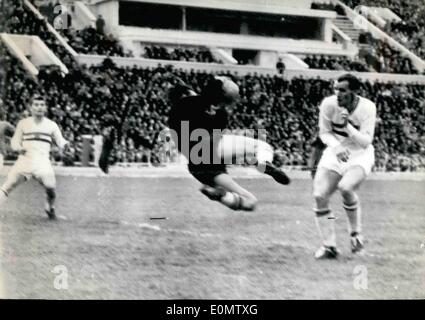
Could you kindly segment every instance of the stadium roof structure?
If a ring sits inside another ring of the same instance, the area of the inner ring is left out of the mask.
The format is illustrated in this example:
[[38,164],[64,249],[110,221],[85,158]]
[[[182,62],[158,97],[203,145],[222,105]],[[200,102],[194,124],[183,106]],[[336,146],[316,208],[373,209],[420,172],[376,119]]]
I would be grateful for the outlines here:
[[[146,1],[142,0],[125,0],[129,2],[149,3],[163,5],[169,5],[191,7],[211,9],[222,10],[257,13],[281,15],[287,15],[328,19],[336,18],[337,14],[333,11],[316,10],[305,8],[285,6],[284,4],[279,5],[266,2],[263,4],[259,1],[256,3],[252,3],[246,2],[242,4],[242,2],[217,0],[200,1],[186,0],[150,0]],[[107,2],[121,2],[118,0],[100,0],[98,1],[92,1],[91,4],[96,5]]]

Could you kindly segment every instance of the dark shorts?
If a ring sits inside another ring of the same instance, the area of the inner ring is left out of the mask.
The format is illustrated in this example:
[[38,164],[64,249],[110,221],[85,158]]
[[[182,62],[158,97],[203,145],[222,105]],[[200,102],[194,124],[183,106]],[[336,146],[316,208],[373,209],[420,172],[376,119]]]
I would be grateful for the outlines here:
[[201,164],[197,165],[189,164],[188,167],[190,173],[199,181],[204,184],[211,186],[215,186],[214,178],[219,175],[222,174],[226,174],[227,172],[226,165],[224,164]]

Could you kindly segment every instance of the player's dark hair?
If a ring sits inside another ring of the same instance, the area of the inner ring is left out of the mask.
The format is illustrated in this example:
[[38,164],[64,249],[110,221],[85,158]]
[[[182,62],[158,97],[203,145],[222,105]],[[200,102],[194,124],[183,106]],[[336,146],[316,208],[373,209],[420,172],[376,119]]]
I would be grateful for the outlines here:
[[32,95],[29,101],[30,105],[32,105],[33,101],[36,100],[42,100],[46,102],[46,101],[45,97],[38,93],[36,93]]
[[336,80],[339,82],[347,81],[349,85],[349,89],[355,91],[359,90],[361,86],[361,82],[358,78],[351,74],[345,74],[341,76]]

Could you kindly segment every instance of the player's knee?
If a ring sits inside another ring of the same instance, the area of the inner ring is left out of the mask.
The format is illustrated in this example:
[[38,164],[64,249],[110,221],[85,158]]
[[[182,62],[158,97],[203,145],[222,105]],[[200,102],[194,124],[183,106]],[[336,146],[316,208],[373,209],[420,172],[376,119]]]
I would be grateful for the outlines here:
[[342,196],[346,196],[351,195],[354,191],[354,186],[350,183],[346,183],[348,182],[341,181],[338,185],[338,190],[340,191]]
[[313,192],[313,196],[317,204],[326,203],[329,199],[329,195],[323,190],[319,189],[315,189]]

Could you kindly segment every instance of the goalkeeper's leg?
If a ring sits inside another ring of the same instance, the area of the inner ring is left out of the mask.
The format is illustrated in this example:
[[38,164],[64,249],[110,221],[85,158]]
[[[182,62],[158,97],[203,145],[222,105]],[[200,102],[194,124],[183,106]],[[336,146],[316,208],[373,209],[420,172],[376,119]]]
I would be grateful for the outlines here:
[[222,135],[217,149],[219,158],[226,164],[231,164],[234,159],[239,164],[244,163],[245,160],[253,159],[256,161],[252,164],[257,164],[257,169],[261,172],[271,176],[278,182],[282,184],[290,184],[290,179],[283,171],[272,164],[274,153],[272,146],[261,140],[255,139],[250,137],[233,135]]
[[218,201],[230,208],[234,210],[241,210],[250,211],[254,210],[257,200],[254,195],[237,184],[227,172],[226,166],[222,164],[217,164],[213,165],[209,164],[201,164],[199,165],[189,164],[188,168],[190,173],[199,181],[204,185],[200,191],[210,199],[214,201]]
[[223,173],[218,175],[214,179],[214,186],[205,185],[201,190],[201,192],[211,199],[219,202],[233,210],[251,211],[255,209],[257,202],[256,197],[251,193],[242,187],[233,180],[229,174]]

